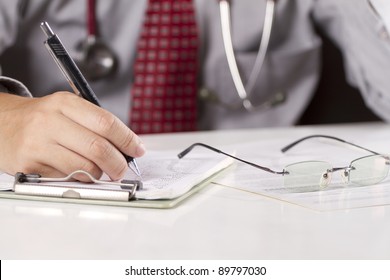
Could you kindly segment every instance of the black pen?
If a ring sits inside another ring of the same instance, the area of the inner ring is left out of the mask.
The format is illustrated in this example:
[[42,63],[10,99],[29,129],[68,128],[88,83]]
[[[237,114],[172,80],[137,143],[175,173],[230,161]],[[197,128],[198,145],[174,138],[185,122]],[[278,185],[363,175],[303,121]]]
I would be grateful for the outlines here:
[[[49,52],[57,64],[68,81],[74,92],[78,95],[89,101],[94,104],[100,107],[99,102],[94,92],[88,83],[75,63],[66,50],[59,38],[52,30],[47,22],[41,22],[41,28],[46,35],[47,39],[44,43]],[[130,168],[140,177],[140,172],[136,162],[134,158],[127,155],[123,154]]]

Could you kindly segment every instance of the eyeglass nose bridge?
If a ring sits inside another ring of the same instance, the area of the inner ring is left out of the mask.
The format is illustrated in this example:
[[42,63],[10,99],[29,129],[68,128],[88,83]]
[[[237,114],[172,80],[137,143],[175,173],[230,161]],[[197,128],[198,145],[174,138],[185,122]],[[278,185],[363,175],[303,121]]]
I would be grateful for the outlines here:
[[352,166],[348,166],[346,167],[336,167],[331,169],[333,170],[328,170],[328,172],[331,172],[342,171],[341,174],[342,180],[344,184],[348,184],[350,181],[350,171],[355,170],[356,169]]
[[335,167],[331,169],[327,169],[326,172],[323,173],[320,180],[320,187],[323,188],[327,187],[331,181],[332,177],[332,173],[339,171],[342,171],[341,175],[343,182],[343,183],[348,184],[350,180],[350,171],[355,169],[355,168],[351,166],[346,166],[348,167]]

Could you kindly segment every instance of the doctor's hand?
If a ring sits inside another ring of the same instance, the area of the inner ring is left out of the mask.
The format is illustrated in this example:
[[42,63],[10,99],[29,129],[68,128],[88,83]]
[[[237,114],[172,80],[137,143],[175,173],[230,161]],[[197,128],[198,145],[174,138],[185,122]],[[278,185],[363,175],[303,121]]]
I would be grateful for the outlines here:
[[[80,169],[91,173],[95,178],[99,178],[104,171],[112,180],[122,179],[128,166],[121,152],[132,157],[140,157],[145,153],[145,149],[139,137],[111,113],[69,92],[58,92],[42,98],[27,98],[4,93],[0,93],[0,171],[13,175],[17,172],[36,173],[49,177],[63,177],[76,170]],[[74,179],[89,181],[82,175]]]

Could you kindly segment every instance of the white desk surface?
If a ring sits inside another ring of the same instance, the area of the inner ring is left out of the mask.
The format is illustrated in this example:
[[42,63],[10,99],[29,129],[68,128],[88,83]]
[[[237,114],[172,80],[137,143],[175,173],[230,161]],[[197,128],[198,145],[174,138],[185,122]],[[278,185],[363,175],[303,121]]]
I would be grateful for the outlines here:
[[[210,184],[175,208],[162,210],[30,201],[7,199],[0,199],[0,259],[390,259],[390,205],[344,210],[319,212],[278,200]],[[390,126],[379,124],[359,124],[353,125],[305,127],[234,131],[207,132],[166,135],[144,136],[144,141],[149,149],[159,149],[186,146],[196,141],[201,141],[212,145],[233,144],[249,139],[261,141],[275,137],[300,137],[315,133],[331,134],[350,139],[350,133],[364,135],[373,131],[390,130]]]

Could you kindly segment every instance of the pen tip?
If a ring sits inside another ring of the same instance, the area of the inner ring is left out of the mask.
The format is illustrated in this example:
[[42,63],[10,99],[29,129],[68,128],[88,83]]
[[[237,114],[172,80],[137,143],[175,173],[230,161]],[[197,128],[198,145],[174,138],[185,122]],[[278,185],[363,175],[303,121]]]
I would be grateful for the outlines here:
[[129,162],[129,166],[132,170],[137,176],[142,178],[141,173],[135,160],[134,158],[133,160]]

